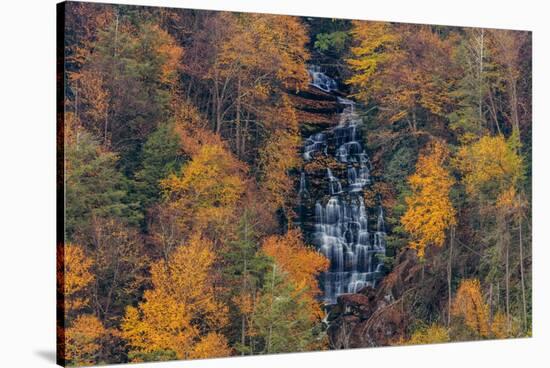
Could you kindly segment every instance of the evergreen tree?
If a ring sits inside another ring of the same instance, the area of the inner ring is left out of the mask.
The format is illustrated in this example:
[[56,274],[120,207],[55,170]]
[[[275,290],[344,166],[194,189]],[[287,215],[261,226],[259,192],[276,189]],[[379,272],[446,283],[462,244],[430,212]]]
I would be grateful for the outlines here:
[[183,52],[168,33],[160,28],[157,24],[143,20],[136,25],[130,23],[125,15],[117,14],[105,28],[98,32],[97,41],[93,44],[94,52],[89,55],[80,73],[74,73],[72,86],[75,94],[81,91],[75,108],[83,111],[80,115],[83,125],[102,139],[103,144],[120,154],[120,166],[126,175],[132,176],[139,167],[142,147],[148,137],[161,122],[169,118],[170,112],[170,104],[175,86],[180,59]]
[[131,203],[128,196],[128,180],[116,168],[118,160],[117,155],[103,148],[91,134],[85,132],[78,134],[78,138],[68,144],[65,151],[65,238],[74,239],[75,235],[89,235],[92,218],[116,217],[127,223],[137,223],[141,218],[135,203]]
[[259,251],[258,234],[256,233],[253,213],[246,208],[240,219],[237,230],[237,239],[229,243],[229,249],[225,256],[227,264],[224,270],[224,275],[230,286],[229,296],[235,306],[235,314],[231,321],[235,332],[233,337],[237,350],[243,354],[252,353],[252,348],[250,342],[251,327],[250,326],[256,296],[262,285],[262,280],[269,265],[269,260],[263,253]]
[[168,122],[160,125],[148,138],[143,148],[142,157],[142,167],[136,174],[136,181],[135,185],[137,201],[141,204],[142,212],[159,201],[161,194],[160,181],[170,175],[179,171],[184,159],[181,153],[179,136],[174,132],[173,124]]
[[273,263],[270,270],[266,276],[257,307],[254,312],[253,323],[255,334],[262,340],[256,346],[254,353],[264,353],[269,354],[274,353],[306,351],[315,340],[314,331],[314,323],[309,316],[307,303],[302,296],[304,290],[298,291],[293,284],[288,280],[288,276],[280,270],[276,263]]

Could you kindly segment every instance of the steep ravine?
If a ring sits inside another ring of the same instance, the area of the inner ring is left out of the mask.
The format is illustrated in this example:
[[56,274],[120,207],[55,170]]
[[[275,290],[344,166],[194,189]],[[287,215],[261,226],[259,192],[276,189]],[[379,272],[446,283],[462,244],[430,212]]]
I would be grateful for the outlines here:
[[[325,319],[330,347],[334,349],[389,345],[394,337],[401,334],[404,324],[401,313],[394,313],[393,280],[383,281],[383,264],[378,255],[385,255],[385,235],[384,212],[372,187],[374,178],[370,175],[372,168],[364,143],[362,120],[358,114],[356,104],[339,91],[337,82],[328,76],[317,66],[309,66],[311,81],[310,88],[299,95],[306,103],[304,121],[308,121],[308,129],[304,130],[302,151],[303,165],[297,181],[297,190],[300,198],[299,221],[305,238],[330,260],[329,270],[321,275],[319,282],[322,292],[322,301],[326,305],[327,315]],[[316,116],[318,120],[312,121],[311,116]]]
[[[311,134],[304,141],[302,155],[304,162],[304,168],[301,173],[299,191],[303,213],[308,214],[304,222],[309,222],[309,226],[304,228],[312,242],[330,261],[330,269],[322,275],[320,282],[323,293],[323,303],[330,305],[336,304],[337,298],[343,294],[355,293],[367,286],[374,286],[380,278],[382,264],[376,255],[385,253],[385,232],[382,206],[377,205],[369,208],[365,203],[365,191],[369,191],[371,182],[369,158],[363,145],[363,140],[360,127],[363,122],[356,111],[355,101],[338,96],[337,82],[326,75],[316,66],[310,66],[311,85],[324,92],[335,95],[337,103],[341,110],[330,128]],[[317,186],[315,191],[308,190],[309,176],[317,179],[313,185]],[[318,160],[315,170],[308,169],[308,164]],[[324,158],[326,162],[320,162],[319,158]]]

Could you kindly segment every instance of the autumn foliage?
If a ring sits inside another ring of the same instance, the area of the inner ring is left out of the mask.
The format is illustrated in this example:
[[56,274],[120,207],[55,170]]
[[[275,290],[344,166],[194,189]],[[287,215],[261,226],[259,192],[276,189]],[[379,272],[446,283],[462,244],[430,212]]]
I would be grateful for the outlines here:
[[522,170],[522,158],[517,154],[516,147],[517,142],[514,142],[517,137],[512,137],[507,141],[502,135],[492,137],[490,136],[483,136],[476,142],[468,146],[462,147],[458,155],[458,165],[460,169],[464,174],[463,182],[464,182],[467,192],[472,195],[481,195],[493,199],[510,189],[515,187],[523,175]]
[[488,308],[483,299],[481,292],[479,280],[472,279],[470,280],[463,280],[458,288],[452,309],[452,315],[462,317],[469,328],[482,336],[487,336],[489,332],[488,319]]
[[178,359],[229,355],[230,351],[225,338],[216,332],[227,323],[227,311],[225,306],[218,301],[212,278],[212,267],[215,260],[211,241],[194,235],[186,244],[179,246],[167,261],[162,260],[154,264],[151,269],[153,289],[145,291],[144,301],[136,307],[128,307],[122,326],[123,335],[129,343],[133,352],[149,353],[166,350],[174,351]]
[[87,365],[94,364],[97,360],[101,347],[100,339],[103,337],[106,331],[101,322],[94,315],[79,315],[74,321],[70,327],[66,331],[66,359],[74,363]]
[[373,100],[378,102],[385,123],[394,124],[406,123],[411,131],[416,132],[426,120],[436,123],[445,115],[450,103],[450,92],[453,82],[454,70],[451,63],[446,62],[452,54],[452,35],[444,39],[432,31],[429,26],[418,26],[377,22],[360,22],[356,21],[351,31],[358,43],[351,49],[352,57],[347,60],[351,69],[355,72],[346,82],[357,88],[356,96],[365,101]]
[[409,340],[404,341],[400,341],[400,344],[418,345],[423,344],[446,343],[450,341],[449,331],[445,327],[433,324],[426,328],[423,328],[413,333]]
[[298,230],[291,230],[283,236],[273,236],[266,239],[263,244],[262,249],[264,253],[273,258],[280,269],[288,274],[289,279],[293,282],[297,292],[303,293],[303,297],[312,312],[312,318],[322,318],[322,312],[317,298],[320,292],[317,280],[317,276],[328,269],[329,262],[323,255],[316,251],[305,246],[302,239],[301,234]]
[[406,200],[408,209],[401,219],[403,226],[411,235],[413,240],[409,243],[410,247],[417,250],[420,257],[424,255],[426,247],[431,245],[439,247],[444,245],[447,229],[456,223],[455,212],[450,199],[450,191],[454,180],[445,166],[449,156],[448,150],[441,142],[434,142],[418,160],[415,173],[407,179],[413,193]]
[[228,224],[238,201],[245,191],[244,165],[221,145],[204,145],[182,169],[180,174],[173,174],[161,181],[161,186],[169,202],[168,207],[178,213],[186,213],[178,220],[185,230],[203,231],[207,229],[214,231]]
[[94,280],[94,276],[91,272],[92,260],[86,256],[80,246],[72,244],[68,244],[64,246],[64,255],[63,253],[64,267],[63,273],[64,281],[64,286],[63,293],[65,297],[65,308],[67,314],[80,309],[88,304],[89,300],[83,292],[90,284]]
[[[58,245],[58,330],[61,364],[85,365],[217,357],[326,349],[335,330],[357,346],[377,345],[368,335],[384,324],[384,343],[417,344],[530,335],[531,327],[531,132],[531,36],[525,32],[253,14],[66,2],[65,11],[64,58],[62,132],[58,146],[65,155],[58,171],[65,201],[64,244]],[[339,176],[346,166],[322,155],[307,163],[301,157],[304,138],[337,123],[333,118],[344,106],[337,97],[353,98],[372,179],[365,194],[369,237],[375,236],[374,210],[383,205],[386,256],[379,255],[383,281],[361,291],[368,304],[356,310],[322,307],[319,277],[330,268],[329,261],[309,243],[311,214],[303,210],[298,191],[300,169],[308,173],[308,191],[325,200],[326,188],[316,188],[315,172],[328,167]],[[327,94],[310,85],[309,66],[316,65],[337,81],[339,93]],[[386,311],[390,310],[396,322],[382,323]]]

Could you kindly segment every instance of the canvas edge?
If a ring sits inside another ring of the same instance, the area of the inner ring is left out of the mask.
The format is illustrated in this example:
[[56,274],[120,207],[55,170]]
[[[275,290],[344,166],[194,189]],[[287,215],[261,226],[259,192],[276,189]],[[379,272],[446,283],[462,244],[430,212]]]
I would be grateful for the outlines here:
[[66,2],[56,3],[56,259],[56,340],[56,363],[61,366],[66,366],[65,351],[65,303],[63,289],[64,291],[64,249],[65,245],[64,238],[64,215],[65,211],[64,206],[64,115],[64,96],[65,62],[64,48],[65,40],[65,28],[66,20],[65,18]]

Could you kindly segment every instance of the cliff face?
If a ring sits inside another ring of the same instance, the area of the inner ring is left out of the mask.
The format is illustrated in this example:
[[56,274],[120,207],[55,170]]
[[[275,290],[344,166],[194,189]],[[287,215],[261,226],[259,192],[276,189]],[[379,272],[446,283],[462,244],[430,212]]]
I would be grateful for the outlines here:
[[[354,294],[341,295],[337,300],[337,304],[330,309],[327,319],[328,326],[327,331],[331,348],[336,349],[386,346],[396,344],[405,337],[407,327],[421,315],[438,313],[434,311],[446,311],[448,307],[444,272],[439,262],[429,263],[423,263],[418,260],[415,250],[405,249],[397,256],[395,266],[390,273],[385,276],[375,288],[367,287]],[[441,320],[445,320],[446,315],[440,315]],[[439,254],[432,254],[436,259]]]
[[[330,348],[337,349],[388,345],[404,333],[405,317],[397,300],[402,293],[407,276],[399,274],[399,270],[390,278],[393,282],[378,282],[381,275],[381,265],[376,259],[376,254],[383,253],[385,232],[382,207],[370,201],[365,203],[366,194],[371,192],[370,163],[359,127],[362,123],[353,101],[344,98],[338,90],[336,83],[318,70],[313,69],[313,84],[308,89],[293,94],[294,103],[298,107],[304,141],[303,153],[304,161],[297,186],[300,197],[299,219],[306,241],[314,245],[331,260],[331,269],[320,280],[329,313],[326,320]],[[401,269],[405,274],[408,270],[405,264]]]
[[383,346],[390,345],[404,335],[408,317],[408,313],[403,303],[404,294],[412,287],[420,275],[421,271],[415,263],[415,254],[407,251],[401,254],[398,265],[391,273],[386,276],[376,288],[368,287],[361,290],[356,294],[349,294],[340,296],[337,301],[337,305],[331,309],[328,319],[329,325],[327,332],[331,348],[338,349]]
[[327,332],[331,349],[340,349],[383,346],[389,345],[404,333],[404,329],[405,323],[403,314],[399,310],[399,305],[385,298],[377,299],[372,288],[367,290],[363,290],[361,294],[348,294],[340,296],[337,305],[331,313],[336,317],[330,324]]

